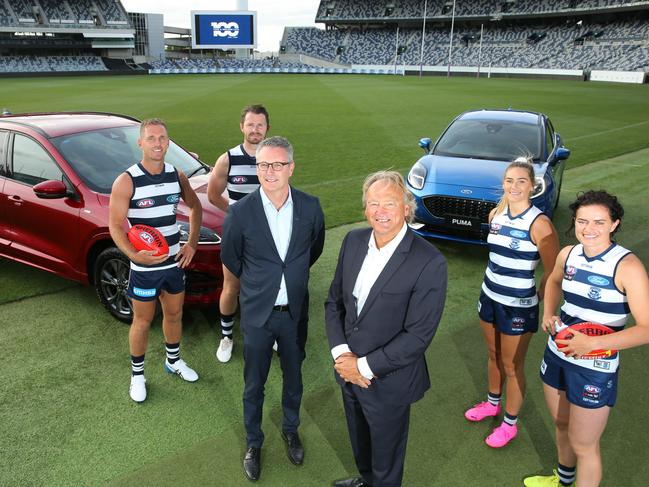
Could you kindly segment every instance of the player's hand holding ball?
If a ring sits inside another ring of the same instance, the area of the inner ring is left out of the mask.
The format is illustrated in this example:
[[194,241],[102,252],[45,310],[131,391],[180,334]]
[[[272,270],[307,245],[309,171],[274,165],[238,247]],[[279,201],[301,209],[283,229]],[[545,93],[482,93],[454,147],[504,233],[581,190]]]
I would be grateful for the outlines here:
[[568,356],[590,359],[603,358],[608,358],[616,354],[618,350],[612,349],[604,349],[598,348],[598,337],[614,333],[613,329],[598,323],[583,322],[561,329],[555,338],[555,342],[558,348]]
[[130,256],[130,259],[139,264],[146,265],[155,265],[163,262],[168,258],[169,249],[166,240],[160,231],[153,227],[139,224],[130,228],[127,234],[129,241],[138,252],[135,256]]

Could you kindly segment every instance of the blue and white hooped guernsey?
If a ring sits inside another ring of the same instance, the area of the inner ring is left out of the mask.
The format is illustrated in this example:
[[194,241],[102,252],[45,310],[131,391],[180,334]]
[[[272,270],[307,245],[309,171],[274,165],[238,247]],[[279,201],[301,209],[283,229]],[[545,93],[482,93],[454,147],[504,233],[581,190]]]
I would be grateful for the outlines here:
[[[630,312],[626,295],[615,286],[615,275],[619,262],[631,252],[613,242],[609,248],[597,256],[590,258],[585,255],[581,244],[575,245],[570,251],[565,263],[562,287],[565,302],[561,308],[560,318],[563,324],[571,325],[583,322],[601,323],[618,332],[624,328]],[[551,335],[548,340],[548,348],[558,357],[570,363],[601,372],[614,373],[619,365],[619,353],[602,359],[587,359],[569,358],[558,349]]]
[[148,271],[161,270],[178,266],[175,257],[180,249],[180,233],[176,221],[176,210],[182,194],[177,171],[171,164],[164,163],[164,171],[157,175],[153,175],[147,172],[141,164],[137,163],[125,170],[131,177],[134,189],[129,205],[127,216],[130,225],[142,224],[157,228],[164,235],[169,247],[169,257],[162,263],[151,266],[145,266],[131,262],[130,268],[137,271]]
[[234,203],[255,190],[259,187],[259,181],[256,168],[256,157],[250,155],[245,152],[242,143],[228,151],[229,163],[229,167],[227,179],[227,186],[230,204]]
[[502,213],[494,217],[490,224],[490,230],[487,240],[489,251],[489,259],[482,287],[483,292],[494,301],[507,306],[528,308],[538,304],[534,274],[540,258],[537,247],[531,238],[530,230],[534,222],[543,212],[534,206],[530,206],[527,210],[515,217],[510,216],[508,208]]

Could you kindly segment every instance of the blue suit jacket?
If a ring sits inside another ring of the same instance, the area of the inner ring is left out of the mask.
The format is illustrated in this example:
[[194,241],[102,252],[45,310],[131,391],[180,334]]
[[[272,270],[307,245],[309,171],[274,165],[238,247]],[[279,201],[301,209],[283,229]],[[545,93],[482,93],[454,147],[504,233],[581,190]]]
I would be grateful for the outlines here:
[[322,252],[324,241],[324,217],[318,198],[292,188],[293,214],[292,232],[286,257],[284,261],[279,257],[265,214],[259,188],[230,207],[223,226],[223,237],[221,247],[221,261],[241,282],[240,295],[241,325],[262,327],[271,314],[280,287],[282,272],[285,276],[291,317],[299,323],[306,323],[308,310],[308,288],[309,268],[318,258]]
[[[409,229],[372,287],[359,316],[357,316],[355,299],[352,292],[367,251],[372,228],[351,230],[343,241],[336,270],[325,305],[326,327],[330,348],[346,343],[353,352],[360,357],[366,356],[368,364],[376,377],[368,389],[359,389],[359,394],[365,394],[385,403],[408,404],[420,399],[430,386],[430,381],[424,354],[436,331],[442,314],[446,295],[447,274],[446,261],[440,252],[431,244],[416,235]],[[339,384],[345,384],[336,373]]]

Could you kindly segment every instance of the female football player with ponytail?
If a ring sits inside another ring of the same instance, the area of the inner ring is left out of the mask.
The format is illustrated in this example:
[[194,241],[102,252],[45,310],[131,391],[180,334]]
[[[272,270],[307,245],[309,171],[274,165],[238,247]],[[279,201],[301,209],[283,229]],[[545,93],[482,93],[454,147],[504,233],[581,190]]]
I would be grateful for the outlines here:
[[[480,323],[488,350],[487,374],[488,378],[488,391],[487,400],[477,404],[465,412],[465,418],[475,422],[499,415],[501,408],[501,395],[505,393],[504,421],[485,439],[487,445],[494,448],[503,447],[517,435],[517,421],[525,393],[524,361],[530,340],[538,328],[539,319],[538,304],[543,297],[547,274],[553,268],[559,249],[558,237],[550,219],[533,205],[530,198],[535,186],[535,173],[530,160],[522,156],[508,166],[503,179],[503,195],[499,203],[489,215],[490,231],[487,241],[489,248],[489,260],[484,279],[478,305]],[[535,278],[535,270],[540,260],[547,271],[542,278],[537,292]]]

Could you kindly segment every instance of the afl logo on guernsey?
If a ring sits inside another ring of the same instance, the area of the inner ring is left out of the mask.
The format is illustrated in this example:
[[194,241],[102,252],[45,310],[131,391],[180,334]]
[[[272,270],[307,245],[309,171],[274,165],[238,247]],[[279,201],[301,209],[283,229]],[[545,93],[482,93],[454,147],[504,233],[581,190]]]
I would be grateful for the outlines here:
[[145,198],[147,199],[142,199],[138,201],[137,200],[136,206],[140,208],[147,208],[155,205],[155,200],[150,198]]
[[175,194],[167,197],[166,200],[168,203],[172,203],[173,204],[178,203],[180,199],[179,195]]
[[247,176],[240,175],[231,177],[232,184],[245,184],[248,180]]
[[577,272],[577,269],[573,266],[567,266],[564,273],[564,279],[569,281],[573,280]]
[[502,227],[502,225],[497,223],[491,223],[490,226],[490,233],[496,235],[497,235]]
[[527,233],[523,231],[519,230],[512,230],[508,233],[510,233],[510,236],[520,239],[523,239],[527,237]]
[[588,277],[588,281],[592,284],[596,286],[604,287],[610,284],[610,281],[604,277],[595,275],[592,275]]

